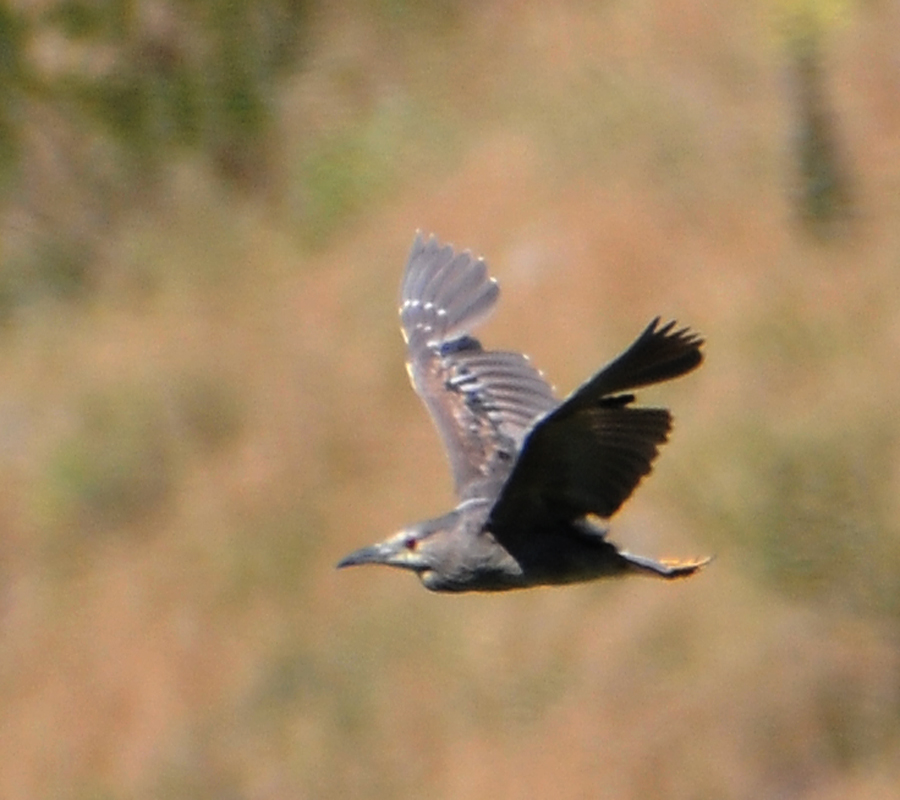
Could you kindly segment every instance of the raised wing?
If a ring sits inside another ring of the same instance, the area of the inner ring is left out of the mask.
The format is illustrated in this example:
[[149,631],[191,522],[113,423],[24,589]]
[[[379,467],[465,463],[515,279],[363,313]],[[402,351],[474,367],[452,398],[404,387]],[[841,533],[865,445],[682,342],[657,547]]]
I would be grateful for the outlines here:
[[426,405],[439,432],[450,462],[457,495],[462,499],[477,497],[493,498],[507,479],[524,440],[536,419],[558,405],[550,387],[525,356],[516,353],[485,351],[469,332],[489,314],[498,299],[499,287],[488,275],[485,261],[466,252],[456,254],[451,246],[443,246],[432,236],[426,241],[419,232],[414,240],[401,287],[400,314],[402,331],[408,347],[407,367],[413,386]]
[[628,350],[596,374],[550,414],[540,420],[528,436],[513,471],[491,513],[490,526],[498,538],[521,536],[544,522],[573,521],[591,514],[606,518],[615,513],[650,469],[670,430],[672,418],[666,409],[631,407],[634,395],[617,393],[677,377],[694,369],[702,362],[701,339],[686,329],[675,330],[672,322],[660,328],[657,317]]

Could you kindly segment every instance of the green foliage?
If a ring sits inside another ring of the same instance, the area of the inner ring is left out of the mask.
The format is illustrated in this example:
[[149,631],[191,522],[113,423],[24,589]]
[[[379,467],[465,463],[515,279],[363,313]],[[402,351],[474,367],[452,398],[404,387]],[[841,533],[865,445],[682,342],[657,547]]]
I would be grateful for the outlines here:
[[163,510],[170,501],[187,458],[196,453],[203,456],[220,450],[235,439],[242,428],[243,410],[228,385],[204,373],[186,373],[170,381],[170,387],[127,383],[87,393],[81,400],[74,429],[58,445],[47,463],[43,498],[51,510],[49,524],[58,529],[98,531],[134,526]]
[[175,381],[172,389],[174,413],[178,424],[190,444],[200,452],[205,454],[218,452],[235,440],[243,427],[245,410],[236,392],[220,378],[204,372],[193,372],[182,375]]
[[91,264],[91,251],[75,238],[48,231],[47,236],[35,244],[30,251],[20,254],[17,259],[0,260],[0,324],[8,323],[16,308],[28,304],[38,298],[50,298],[67,301],[76,300],[82,297],[90,286]]
[[826,238],[842,231],[841,223],[848,221],[853,211],[851,183],[845,155],[838,139],[838,120],[831,111],[820,54],[814,44],[798,43],[793,54],[797,120],[796,153],[798,180],[797,203],[801,218],[809,231],[822,238]]
[[112,528],[133,522],[160,509],[169,497],[175,484],[176,460],[170,436],[166,436],[166,423],[162,410],[144,391],[129,387],[87,397],[83,403],[76,430],[58,447],[49,465],[50,487],[59,520],[87,530]]
[[889,420],[871,420],[871,424],[850,430],[819,431],[779,436],[775,430],[751,429],[735,433],[730,444],[736,449],[727,460],[741,466],[739,475],[733,476],[737,489],[731,492],[719,485],[709,499],[712,505],[722,503],[723,514],[715,522],[731,543],[747,549],[755,557],[760,575],[773,587],[790,596],[860,612],[894,616],[900,613],[900,596],[895,585],[900,561],[900,539],[891,511],[894,505],[891,463],[899,435]]
[[847,25],[854,4],[848,0],[780,0],[773,5],[775,32],[791,69],[792,90],[791,105],[795,129],[793,145],[794,154],[793,199],[800,220],[806,231],[821,239],[828,239],[845,233],[854,211],[854,182],[851,167],[840,136],[841,121],[833,109],[833,99],[829,91],[825,65],[829,38]]
[[93,3],[76,0],[64,0],[47,9],[43,18],[44,23],[56,27],[68,38],[75,40],[84,40],[96,37],[104,37],[124,32],[124,15],[127,3],[119,2]]
[[324,242],[338,226],[363,208],[365,202],[373,196],[388,178],[388,170],[379,152],[370,147],[363,129],[356,129],[322,141],[305,159],[301,168],[301,191],[305,201],[303,205],[303,225],[307,241],[313,245]]
[[301,164],[297,181],[301,208],[301,226],[304,239],[310,245],[317,246],[326,242],[333,231],[388,189],[396,177],[405,141],[415,125],[416,110],[400,101],[382,103],[370,114],[335,134],[324,135],[312,144]]
[[23,72],[22,59],[26,28],[23,22],[11,9],[4,5],[0,9],[0,192],[4,188],[20,157],[20,140],[21,132],[17,127],[16,121],[18,106],[14,92],[4,90],[22,80]]
[[215,154],[224,147],[254,150],[272,122],[271,100],[275,81],[298,63],[305,24],[305,4],[291,0],[219,2],[163,3],[151,13],[143,5],[117,0],[99,4],[65,2],[53,6],[37,21],[36,37],[54,30],[83,47],[106,65],[101,70],[70,69],[58,74],[43,74],[41,87],[55,103],[63,103],[74,136],[88,119],[101,126],[112,145],[161,164],[175,147],[190,147],[213,157],[213,163],[221,165]]
[[[0,8],[0,189],[20,220],[12,237],[0,217],[0,237],[4,238],[3,268],[35,260],[32,254],[48,236],[60,240],[62,251],[74,244],[91,261],[110,223],[123,211],[148,200],[164,184],[168,165],[186,157],[205,161],[221,181],[249,192],[267,187],[278,167],[271,156],[275,124],[277,83],[301,65],[308,5],[300,0],[196,0],[191,3],[64,0],[47,4]],[[5,303],[31,298],[42,289],[38,280],[32,290],[12,292],[3,286]],[[20,270],[20,283],[28,282],[33,272]]]
[[308,580],[310,569],[316,562],[314,557],[321,544],[320,534],[323,524],[312,511],[312,502],[305,499],[287,507],[268,508],[241,522],[236,529],[234,538],[229,544],[227,599],[241,607],[252,597],[262,593],[294,597],[296,583]]
[[461,21],[461,4],[456,0],[370,0],[370,4],[382,20],[389,24],[395,24],[409,27],[413,26],[427,29],[431,33],[439,34],[458,28]]

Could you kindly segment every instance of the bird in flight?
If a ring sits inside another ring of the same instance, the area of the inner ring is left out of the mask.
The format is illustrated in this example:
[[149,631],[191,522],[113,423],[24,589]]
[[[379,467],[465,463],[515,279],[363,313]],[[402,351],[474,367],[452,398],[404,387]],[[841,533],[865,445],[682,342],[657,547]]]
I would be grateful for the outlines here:
[[407,369],[413,386],[424,402],[438,430],[449,459],[459,504],[447,514],[411,525],[384,541],[356,550],[339,562],[338,567],[377,563],[414,571],[428,590],[448,592],[493,591],[585,581],[635,572],[670,579],[692,575],[710,560],[658,561],[621,550],[608,539],[604,522],[614,514],[648,472],[671,428],[671,415],[667,409],[634,407],[633,389],[679,377],[701,365],[703,339],[688,329],[654,319],[632,345],[561,402],[524,354],[483,349],[470,332],[490,313],[499,296],[499,285],[488,274],[485,261],[417,233],[402,280],[399,314],[407,351]]

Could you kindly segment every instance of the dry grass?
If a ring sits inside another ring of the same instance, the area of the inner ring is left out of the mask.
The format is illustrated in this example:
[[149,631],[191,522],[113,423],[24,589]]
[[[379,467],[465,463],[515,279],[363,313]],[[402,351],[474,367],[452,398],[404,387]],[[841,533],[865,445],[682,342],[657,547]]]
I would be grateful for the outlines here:
[[[803,234],[789,203],[791,114],[782,49],[771,4],[738,11],[730,5],[524,3],[461,5],[451,14],[334,13],[321,18],[311,68],[285,96],[285,129],[297,143],[285,202],[275,210],[222,194],[191,166],[179,167],[170,204],[111,232],[97,290],[78,304],[39,303],[8,326],[2,340],[0,547],[0,792],[4,797],[621,798],[892,797],[900,775],[898,460],[900,373],[900,121],[895,47],[900,21],[888,3],[853,7],[829,33],[828,83],[854,183],[855,217],[842,238],[822,243]],[[411,577],[377,569],[336,573],[331,566],[346,551],[451,503],[449,478],[428,419],[406,383],[393,306],[403,258],[417,226],[486,254],[504,289],[503,302],[482,336],[491,345],[526,350],[563,393],[614,354],[655,314],[676,317],[707,335],[708,363],[695,376],[646,395],[673,408],[679,425],[655,472],[617,521],[615,537],[640,552],[719,556],[701,577],[673,586],[637,580],[491,597],[428,596]]]

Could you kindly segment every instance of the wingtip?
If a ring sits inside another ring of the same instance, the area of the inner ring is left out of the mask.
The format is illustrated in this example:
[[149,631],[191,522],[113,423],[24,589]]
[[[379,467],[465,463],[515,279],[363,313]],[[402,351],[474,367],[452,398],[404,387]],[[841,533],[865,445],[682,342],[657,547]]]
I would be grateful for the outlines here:
[[674,318],[663,324],[661,315],[657,315],[649,324],[644,332],[643,336],[659,336],[671,339],[678,339],[684,344],[690,346],[699,347],[706,343],[704,337],[700,334],[687,326],[678,327],[678,323]]
[[453,249],[452,243],[442,243],[434,232],[426,232],[426,230],[418,227],[415,232],[413,243],[411,249],[413,253],[420,252],[430,247],[439,250],[443,248],[448,248]]

